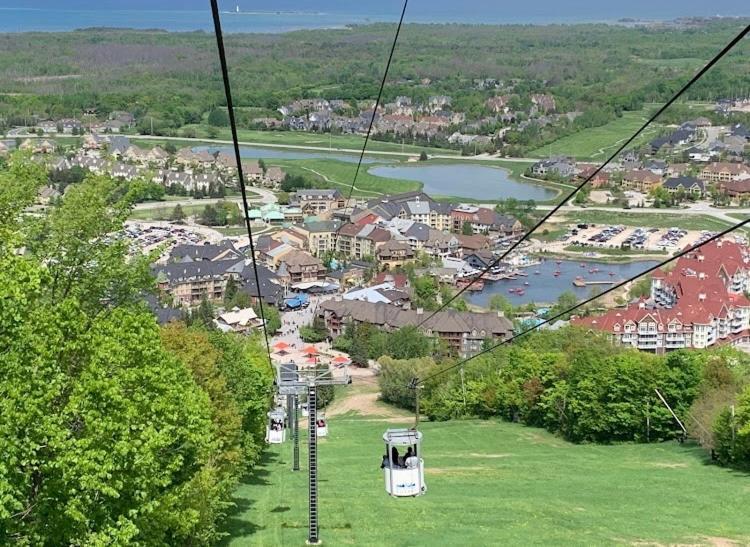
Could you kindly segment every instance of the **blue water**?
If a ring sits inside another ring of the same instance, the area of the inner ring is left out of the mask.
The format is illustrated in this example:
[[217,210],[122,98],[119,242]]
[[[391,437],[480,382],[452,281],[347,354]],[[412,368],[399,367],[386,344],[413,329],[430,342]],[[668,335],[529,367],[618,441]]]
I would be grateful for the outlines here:
[[[654,2],[650,0],[631,0],[627,2],[603,2],[599,0],[574,0],[563,2],[552,0],[539,0],[535,2],[500,2],[496,0],[411,0],[406,13],[405,22],[492,24],[533,24],[611,21],[626,17],[650,20],[663,20],[689,16],[746,16],[750,14],[750,5],[744,0],[683,0],[679,2]],[[13,32],[34,30],[59,31],[96,26],[142,28],[158,28],[172,31],[213,30],[208,0],[131,0],[127,2],[106,0],[0,0],[0,30]],[[220,1],[225,32],[283,32],[293,30],[337,27],[381,21],[397,21],[402,5],[402,0],[253,0]],[[238,4],[243,14],[233,13]]]
[[[558,265],[555,260],[547,259],[542,264],[523,269],[528,273],[528,277],[520,277],[514,280],[505,280],[493,282],[486,282],[482,291],[464,293],[466,300],[472,304],[486,307],[491,297],[496,294],[501,294],[507,298],[516,306],[530,302],[554,303],[564,291],[572,291],[581,301],[591,296],[594,286],[604,291],[612,285],[599,285],[580,288],[574,286],[573,281],[578,276],[583,276],[587,281],[602,280],[619,282],[637,275],[659,262],[655,261],[643,261],[621,264],[611,264],[592,262],[583,262],[584,267],[580,266],[581,262],[564,260]],[[507,292],[512,288],[522,288],[526,293],[522,296]],[[600,273],[588,273],[591,268],[600,268]],[[552,275],[557,269],[561,272],[559,278]],[[608,272],[614,272],[615,276],[610,276]],[[528,282],[528,287],[523,283]],[[534,274],[539,271],[539,275]]]
[[[287,159],[291,160],[308,159],[331,159],[349,163],[356,163],[359,159],[357,155],[353,155],[322,152],[302,152],[280,149],[259,147],[241,146],[240,153],[242,158],[255,159]],[[211,154],[219,151],[233,155],[233,148],[230,146],[200,146],[192,148],[194,152],[208,150]],[[365,157],[361,163],[372,163],[376,161],[382,162],[387,160],[378,159],[378,160]]]
[[383,166],[372,167],[367,171],[371,174],[384,177],[418,181],[423,183],[423,191],[430,195],[439,196],[453,196],[493,200],[511,197],[521,200],[545,201],[555,197],[559,193],[546,187],[511,179],[508,171],[504,169],[473,164],[457,164],[443,165]]

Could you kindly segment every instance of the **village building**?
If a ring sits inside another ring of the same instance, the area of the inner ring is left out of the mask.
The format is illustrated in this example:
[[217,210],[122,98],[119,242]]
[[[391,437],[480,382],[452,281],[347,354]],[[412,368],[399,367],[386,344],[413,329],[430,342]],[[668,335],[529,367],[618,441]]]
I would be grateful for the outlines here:
[[305,215],[325,217],[330,211],[345,207],[345,199],[337,189],[300,189],[290,198],[290,203],[299,206]]
[[707,244],[679,258],[671,271],[657,270],[652,276],[650,299],[640,300],[624,309],[613,309],[605,314],[572,320],[572,324],[606,332],[615,344],[632,346],[641,350],[661,353],[684,348],[706,348],[716,345],[750,343],[750,300],[744,295],[750,287],[750,254],[747,247],[728,240]]
[[631,189],[639,191],[643,193],[647,193],[656,188],[660,187],[662,184],[662,177],[649,170],[643,169],[628,170],[623,174],[622,181],[622,188]]
[[461,312],[454,310],[442,310],[433,315],[420,309],[406,309],[381,302],[375,303],[346,300],[338,297],[319,304],[318,310],[333,338],[340,336],[348,323],[360,324],[364,323],[371,324],[380,329],[388,331],[411,325],[420,325],[419,329],[426,335],[443,341],[452,353],[462,358],[466,358],[479,352],[485,340],[489,339],[496,343],[506,339],[512,334],[513,324],[501,314],[489,313]]
[[327,270],[321,261],[307,252],[293,249],[289,252],[284,254],[280,259],[276,274],[283,285],[289,286],[294,284],[321,281],[325,280]]
[[393,269],[401,266],[416,259],[415,252],[407,242],[391,240],[380,246],[376,251],[376,256],[378,264],[382,269]]

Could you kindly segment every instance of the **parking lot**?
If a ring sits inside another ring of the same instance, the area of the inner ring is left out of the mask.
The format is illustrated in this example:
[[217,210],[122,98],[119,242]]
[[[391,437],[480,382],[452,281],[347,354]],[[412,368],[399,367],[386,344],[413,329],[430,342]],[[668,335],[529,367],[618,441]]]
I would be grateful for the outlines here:
[[141,253],[146,254],[163,247],[163,251],[160,260],[165,260],[172,248],[180,244],[198,244],[207,240],[212,241],[215,237],[210,238],[202,230],[191,227],[166,223],[146,222],[137,222],[127,221],[124,230],[124,234],[131,242],[131,254]]
[[611,225],[580,224],[569,226],[568,232],[557,241],[553,243],[552,247],[564,248],[570,245],[575,245],[596,248],[629,249],[635,252],[642,251],[663,251],[672,252],[704,241],[712,236],[715,232],[686,230],[677,228],[661,229],[646,227],[628,227],[621,225]]

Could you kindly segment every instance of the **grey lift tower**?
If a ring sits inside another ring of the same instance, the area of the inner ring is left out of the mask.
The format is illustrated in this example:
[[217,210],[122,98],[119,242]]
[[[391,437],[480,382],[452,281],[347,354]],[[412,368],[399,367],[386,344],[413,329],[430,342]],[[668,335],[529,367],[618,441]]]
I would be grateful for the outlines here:
[[[299,369],[294,363],[276,365],[277,371],[276,381],[279,395],[285,395],[292,398],[294,407],[293,414],[294,470],[299,470],[299,434],[298,411],[298,396],[307,393],[308,418],[309,510],[308,544],[319,544],[318,477],[317,454],[317,387],[328,385],[346,385],[352,383],[346,366],[338,367],[333,370],[328,367],[320,368]],[[333,371],[341,371],[340,375],[335,375]]]

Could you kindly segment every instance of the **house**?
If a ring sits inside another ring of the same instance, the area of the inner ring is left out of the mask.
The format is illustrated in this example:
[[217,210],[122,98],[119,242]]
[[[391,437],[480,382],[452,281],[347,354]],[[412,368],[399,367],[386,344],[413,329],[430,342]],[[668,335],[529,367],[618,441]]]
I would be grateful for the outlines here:
[[60,192],[52,186],[43,186],[37,193],[38,198],[38,202],[42,205],[47,205],[61,196]]
[[304,230],[299,226],[295,226],[293,225],[267,236],[275,240],[292,246],[298,249],[305,250],[310,250],[309,245],[309,239]]
[[336,240],[336,251],[355,259],[363,259],[376,256],[376,250],[392,238],[390,231],[371,225],[360,226],[355,224],[348,223],[341,226],[338,232],[338,236]]
[[741,163],[717,162],[713,162],[704,166],[700,173],[700,178],[705,181],[713,183],[721,183],[738,180],[742,180],[750,177],[750,167]]
[[490,246],[490,241],[485,235],[468,235],[458,234],[455,236],[459,243],[459,248],[461,252],[462,256],[481,250],[489,250]]
[[454,310],[444,310],[429,315],[421,309],[409,310],[382,302],[373,303],[361,301],[346,300],[339,297],[319,303],[318,314],[322,317],[331,336],[335,338],[343,333],[346,325],[350,323],[358,324],[365,323],[373,325],[379,329],[388,331],[415,324],[426,335],[443,341],[452,353],[462,358],[466,358],[479,352],[485,340],[489,339],[496,343],[506,339],[512,334],[513,324],[501,314],[490,313],[462,312]]
[[662,185],[662,177],[653,173],[654,172],[644,169],[628,170],[623,174],[622,183],[623,188],[632,189],[645,193],[647,193]]
[[228,260],[206,261],[201,260],[192,262],[175,262],[155,267],[154,271],[157,281],[158,288],[172,297],[177,304],[188,306],[195,306],[205,297],[211,300],[218,300],[223,298],[227,283],[230,278],[238,280],[245,267],[244,260]]
[[396,273],[383,271],[374,276],[371,281],[372,285],[379,285],[383,283],[391,283],[396,289],[403,290],[410,289],[410,284],[408,276],[402,273]]
[[502,216],[492,209],[465,204],[462,204],[452,209],[451,214],[453,221],[453,230],[460,233],[465,223],[469,223],[472,229],[473,233],[481,233],[486,234],[490,232],[500,232],[504,235],[512,236],[517,235],[523,232],[523,226],[515,219],[506,215]]
[[266,169],[265,177],[263,183],[267,186],[274,188],[279,187],[283,181],[286,175],[284,171],[281,168],[273,166]]
[[259,162],[256,160],[254,161],[242,162],[242,166],[243,174],[246,180],[253,182],[262,182],[264,175],[264,171]]
[[464,255],[463,260],[472,268],[478,270],[485,270],[489,268],[493,265],[496,259],[494,255],[491,251],[484,249],[486,250],[477,250]]
[[342,295],[343,299],[349,301],[355,301],[371,303],[383,303],[401,307],[408,305],[411,299],[409,293],[403,290],[399,289],[392,283],[386,282],[358,289],[354,289]]
[[686,176],[682,176],[678,177],[673,177],[669,178],[663,183],[662,187],[669,191],[670,193],[674,193],[680,190],[697,196],[701,196],[705,194],[705,185],[703,181],[694,177]]
[[567,178],[575,174],[575,164],[569,159],[562,157],[558,157],[537,162],[532,165],[531,171],[534,176],[541,176],[556,175],[563,178]]
[[111,177],[120,178],[129,181],[133,180],[139,176],[139,171],[137,167],[133,165],[128,164],[121,162],[117,162],[112,165],[110,171]]
[[247,308],[241,309],[235,306],[231,311],[221,314],[214,322],[215,326],[220,330],[224,332],[233,332],[245,334],[262,327],[264,323],[262,319],[258,317],[253,308]]
[[531,103],[535,106],[537,111],[544,113],[553,113],[556,109],[556,105],[555,100],[553,96],[548,94],[531,94]]
[[257,260],[272,270],[278,270],[282,260],[288,254],[296,250],[294,246],[276,240],[269,237],[267,246],[260,246],[256,247]]
[[298,250],[292,250],[281,257],[279,261],[279,265],[276,273],[282,284],[287,286],[302,283],[318,281],[324,280],[326,276],[326,269],[322,262],[317,258],[304,251]]
[[211,244],[207,243],[200,245],[179,244],[174,247],[170,253],[169,262],[192,262],[209,261],[232,260],[242,260],[244,257],[235,247],[233,243],[229,240],[225,240],[217,244]]
[[336,189],[300,189],[290,198],[290,203],[299,206],[302,210],[304,214],[311,216],[324,216],[331,211],[345,206],[345,200],[341,193]]
[[730,198],[745,199],[750,198],[750,179],[746,179],[742,180],[738,180],[720,183],[720,187]]
[[505,96],[496,96],[488,99],[485,103],[486,107],[491,111],[495,113],[505,113],[508,111],[508,107],[509,97]]
[[392,240],[386,242],[377,249],[375,255],[380,266],[384,269],[392,269],[403,265],[415,259],[415,253],[411,247],[407,242]]

